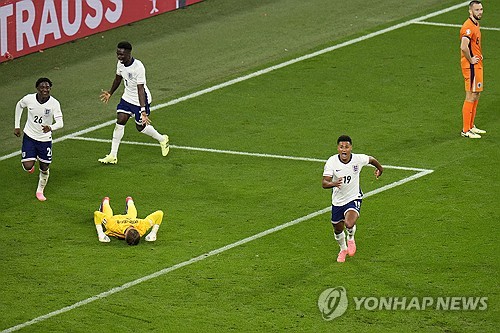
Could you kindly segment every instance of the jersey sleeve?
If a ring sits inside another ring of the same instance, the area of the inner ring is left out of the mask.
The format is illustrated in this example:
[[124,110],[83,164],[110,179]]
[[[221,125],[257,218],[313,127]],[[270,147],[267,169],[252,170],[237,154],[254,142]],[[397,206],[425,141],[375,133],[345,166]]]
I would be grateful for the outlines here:
[[472,33],[470,29],[465,26],[463,26],[460,31],[460,39],[464,37],[468,38],[469,40],[471,39],[471,35]]
[[323,174],[324,177],[332,177],[334,176],[334,172],[333,159],[334,158],[330,157],[325,164]]
[[120,66],[120,62],[118,61],[116,68],[116,75],[122,76],[121,73]]
[[142,85],[146,84],[146,77],[145,68],[143,64],[141,63],[139,63],[137,69],[137,77],[136,79],[137,85],[144,84]]
[[360,162],[363,166],[368,165],[370,160],[370,156],[365,154],[360,154],[359,157]]
[[25,96],[16,104],[15,111],[15,123],[14,128],[20,128],[21,117],[24,109],[26,106],[27,105],[25,101],[26,96]]
[[54,122],[51,126],[51,131],[56,130],[62,128],[64,125],[63,121],[63,117],[61,109],[60,104],[57,100],[55,100],[54,105],[53,116],[55,123]]

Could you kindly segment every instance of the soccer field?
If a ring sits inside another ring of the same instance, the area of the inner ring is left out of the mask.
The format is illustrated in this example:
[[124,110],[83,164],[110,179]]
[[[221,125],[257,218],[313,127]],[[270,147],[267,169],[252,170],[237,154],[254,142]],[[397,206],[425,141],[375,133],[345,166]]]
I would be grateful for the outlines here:
[[[208,0],[194,6],[1,64],[3,96],[0,107],[8,117],[1,126],[0,169],[0,252],[0,332],[179,332],[274,331],[318,332],[331,331],[372,332],[497,332],[500,326],[497,236],[499,181],[500,29],[500,3],[484,0],[484,16],[481,22],[485,60],[485,89],[478,106],[477,125],[489,131],[479,141],[460,138],[463,82],[459,66],[459,28],[467,16],[466,2],[429,0],[395,1],[350,1],[347,5],[329,0],[244,1]],[[114,76],[116,42],[128,38],[134,46],[133,54],[144,63],[154,100],[151,118],[157,129],[170,135],[171,153],[163,158],[158,144],[127,125],[117,165],[102,165],[96,160],[108,153],[120,89],[107,107],[98,100],[100,89],[108,89]],[[341,265],[335,261],[338,250],[330,225],[330,191],[320,188],[325,159],[336,152],[336,138],[343,133],[353,137],[353,151],[375,156],[386,168],[378,181],[368,166],[362,171],[361,186],[366,195],[358,222],[356,255]],[[34,92],[33,84],[40,75],[54,80],[53,95],[61,101],[66,128],[54,133],[54,158],[43,204],[34,197],[38,175],[24,173],[19,163],[21,140],[12,135],[15,102],[27,93]],[[133,196],[141,218],[160,208],[166,213],[156,242],[130,247],[115,238],[108,244],[98,243],[92,216],[104,196],[109,196],[115,212],[120,212],[128,195]],[[344,288],[349,305],[341,316],[326,321],[317,304],[321,294],[329,288]],[[386,308],[377,304],[397,298],[402,305]],[[410,299],[419,303],[409,308]]]

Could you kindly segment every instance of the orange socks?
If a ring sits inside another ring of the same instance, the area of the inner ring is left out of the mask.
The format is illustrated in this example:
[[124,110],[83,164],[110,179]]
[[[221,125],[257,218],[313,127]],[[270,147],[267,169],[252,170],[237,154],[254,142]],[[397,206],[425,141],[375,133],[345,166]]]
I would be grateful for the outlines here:
[[473,102],[472,116],[470,122],[470,128],[474,127],[475,119],[477,109],[478,101],[479,101],[478,99]]
[[467,132],[472,128],[474,119],[473,114],[475,115],[475,104],[477,107],[477,101],[475,102],[464,101],[462,112],[463,118],[463,132]]

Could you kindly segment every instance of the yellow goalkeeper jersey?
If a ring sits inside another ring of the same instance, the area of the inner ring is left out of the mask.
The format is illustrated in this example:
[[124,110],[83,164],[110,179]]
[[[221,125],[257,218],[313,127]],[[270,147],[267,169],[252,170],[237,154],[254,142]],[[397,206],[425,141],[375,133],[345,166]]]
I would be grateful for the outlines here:
[[95,224],[102,224],[105,228],[105,235],[112,236],[119,238],[124,238],[124,234],[127,228],[131,226],[137,229],[141,237],[155,224],[161,225],[163,216],[163,212],[159,210],[147,216],[145,219],[141,219],[128,215],[117,215],[111,216],[99,211],[94,211],[94,220]]

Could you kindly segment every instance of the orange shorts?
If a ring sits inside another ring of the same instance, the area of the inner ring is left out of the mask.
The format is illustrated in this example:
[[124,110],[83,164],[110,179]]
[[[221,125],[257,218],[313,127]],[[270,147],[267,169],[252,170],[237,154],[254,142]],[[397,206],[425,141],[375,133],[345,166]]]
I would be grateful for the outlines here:
[[464,77],[465,85],[465,91],[476,92],[482,92],[483,90],[483,68],[481,67],[471,66],[472,67],[463,68],[462,66],[462,72]]

